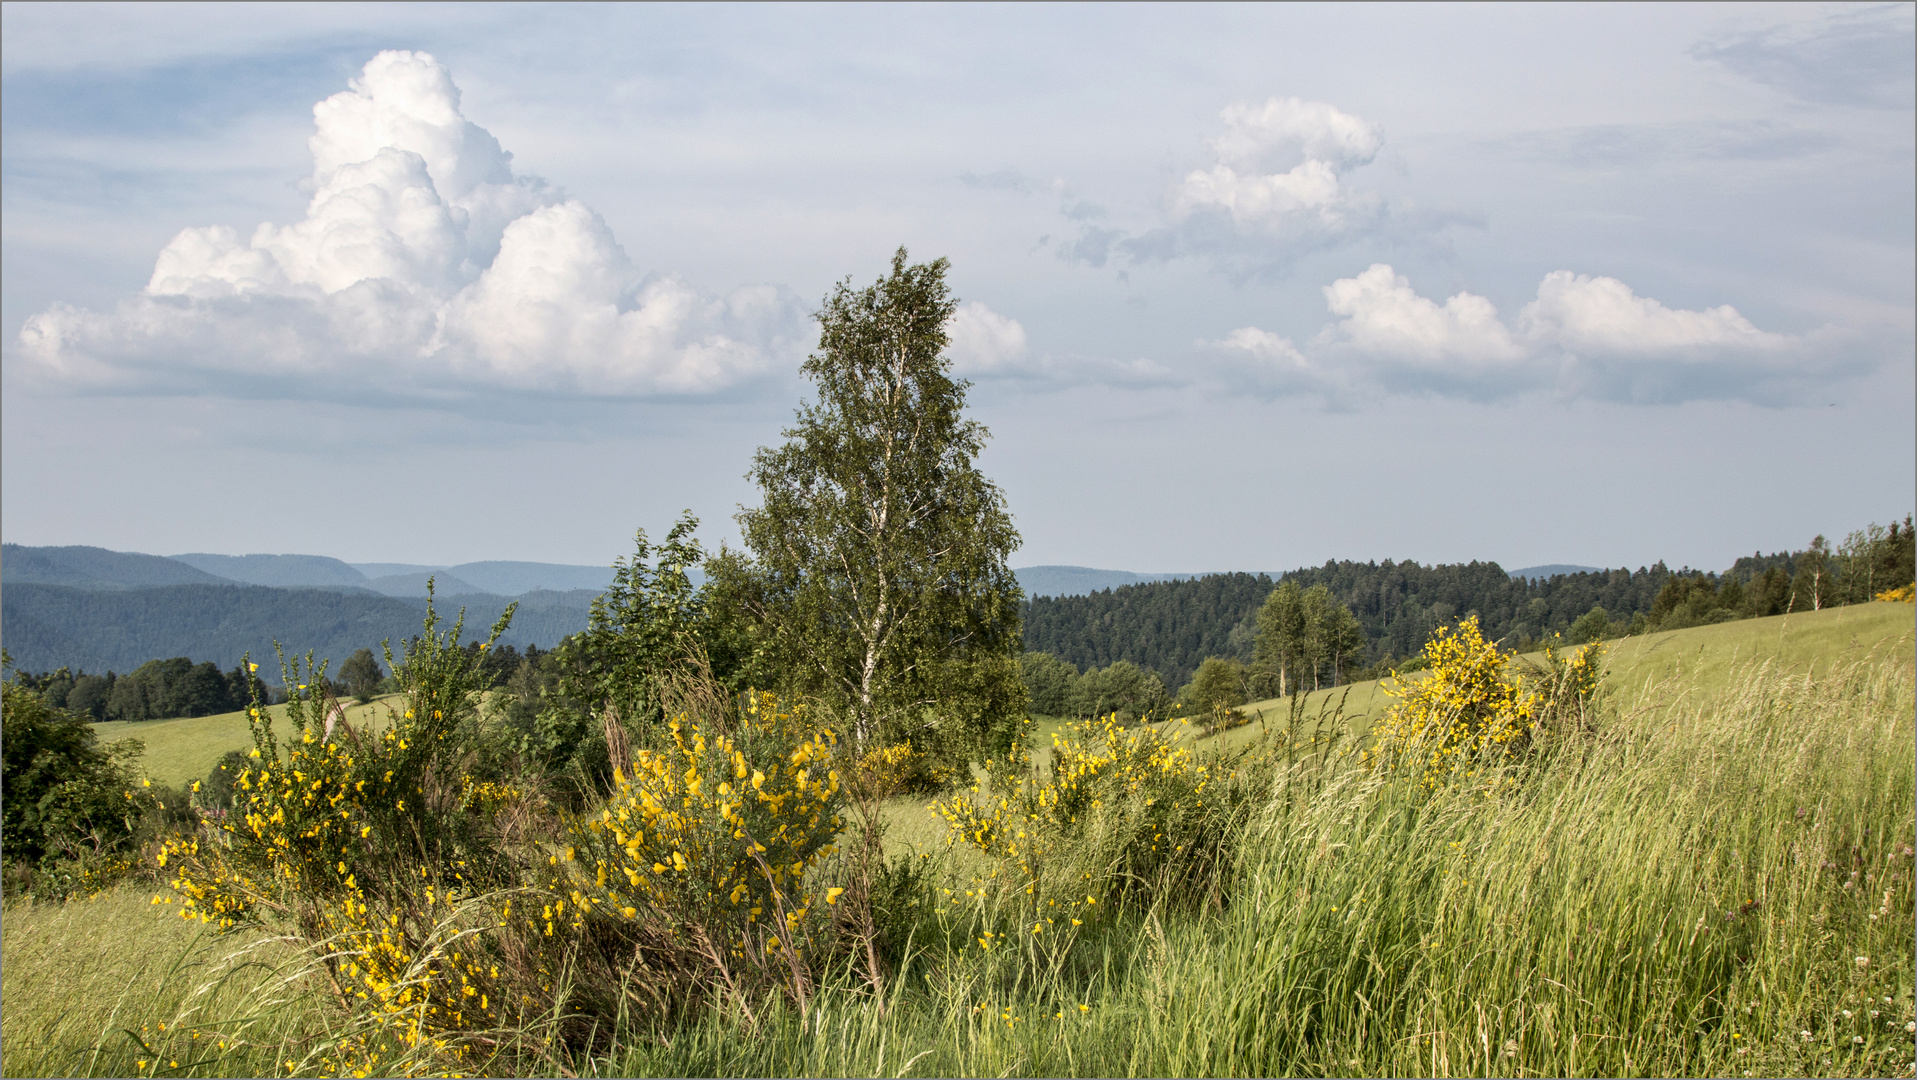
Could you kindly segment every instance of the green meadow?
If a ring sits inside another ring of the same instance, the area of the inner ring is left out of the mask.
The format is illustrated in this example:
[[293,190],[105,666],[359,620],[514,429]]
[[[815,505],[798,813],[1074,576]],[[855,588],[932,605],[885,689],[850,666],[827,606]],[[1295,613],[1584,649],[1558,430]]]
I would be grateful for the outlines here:
[[[102,743],[129,738],[139,739],[145,747],[139,766],[151,780],[175,786],[189,786],[193,781],[203,779],[213,770],[221,756],[230,751],[248,749],[252,744],[246,713],[240,711],[198,717],[136,722],[116,721],[96,723],[93,728]],[[341,701],[347,721],[357,727],[381,724],[389,707],[400,700],[400,695],[389,695],[362,706],[348,699]],[[283,704],[267,707],[275,723],[284,731],[286,709]]]
[[[637,1020],[584,1048],[482,1060],[483,1072],[561,1075],[1906,1075],[1913,1069],[1913,848],[1917,843],[1912,607],[1877,603],[1611,641],[1596,731],[1545,746],[1500,788],[1439,784],[1367,766],[1353,750],[1388,699],[1373,682],[1300,696],[1298,716],[1352,736],[1318,754],[1240,767],[1223,894],[1199,903],[1175,881],[1157,881],[1148,901],[1046,938],[993,937],[1034,900],[990,884],[991,860],[945,841],[950,831],[916,799],[886,805],[887,849],[916,861],[924,892],[881,984],[844,965],[801,1002],[776,997],[753,1010],[723,1005]],[[8,1075],[257,1075],[311,1071],[341,1024],[317,971],[287,942],[258,926],[217,935],[157,912],[150,882],[60,904],[9,903],[0,919],[0,1071]],[[246,743],[238,714],[140,725],[150,775],[172,782],[202,774],[222,752]],[[1292,723],[1292,701],[1254,703],[1252,724],[1185,744],[1219,771]],[[1110,871],[1064,847],[1058,881]],[[1040,748],[1058,725],[1034,724]]]

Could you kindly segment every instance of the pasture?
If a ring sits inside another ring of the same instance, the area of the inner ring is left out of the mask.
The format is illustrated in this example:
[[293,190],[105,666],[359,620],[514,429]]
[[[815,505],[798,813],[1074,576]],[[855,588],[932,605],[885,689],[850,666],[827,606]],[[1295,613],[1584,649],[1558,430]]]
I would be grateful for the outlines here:
[[[776,998],[753,1013],[722,1005],[632,1023],[592,1050],[490,1061],[494,1072],[598,1075],[1911,1075],[1913,1060],[1913,857],[1917,839],[1912,607],[1875,603],[1613,641],[1598,730],[1528,764],[1502,787],[1417,784],[1343,753],[1272,767],[1232,789],[1251,801],[1231,836],[1228,903],[1200,904],[1175,881],[1158,882],[1157,899],[1049,938],[995,939],[1057,883],[1110,872],[1090,858],[1099,836],[1066,843],[1034,896],[990,876],[1007,866],[960,844],[919,799],[887,804],[887,849],[922,866],[924,905],[902,925],[911,939],[878,991],[847,966],[799,1005]],[[312,1071],[340,1022],[322,978],[264,926],[207,935],[151,906],[155,881],[57,905],[10,902],[0,920],[6,1075],[245,1075]],[[189,778],[246,737],[238,715],[139,725],[156,779]],[[1289,701],[1253,704],[1262,722],[1187,744],[1211,768],[1288,722]],[[1387,701],[1374,682],[1307,696],[1300,711],[1315,718],[1343,699],[1346,730],[1357,735]],[[843,875],[845,864],[828,859],[813,874]]]

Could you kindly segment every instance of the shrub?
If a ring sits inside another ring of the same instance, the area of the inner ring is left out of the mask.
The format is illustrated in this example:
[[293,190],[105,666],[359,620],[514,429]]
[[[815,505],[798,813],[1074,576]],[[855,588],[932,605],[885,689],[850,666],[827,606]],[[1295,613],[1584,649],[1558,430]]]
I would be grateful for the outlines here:
[[503,615],[485,646],[469,652],[456,644],[464,618],[443,634],[429,598],[424,634],[393,667],[406,693],[404,713],[391,709],[384,731],[348,726],[326,690],[325,665],[281,661],[291,733],[283,744],[265,707],[257,699],[248,712],[254,744],[233,784],[233,809],[194,835],[164,842],[154,859],[170,876],[171,894],[154,902],[178,905],[179,915],[226,929],[246,920],[289,924],[320,956],[335,996],[356,1021],[317,1064],[329,1070],[407,1069],[421,1057],[450,1056],[457,1061],[479,1052],[470,1032],[518,1023],[548,1003],[527,988],[551,989],[559,959],[553,951],[501,936],[527,872],[526,816],[502,812],[500,797],[485,806],[469,776],[483,653],[505,629],[513,609]]
[[808,983],[805,958],[814,904],[835,904],[842,888],[809,897],[805,881],[807,869],[834,850],[833,839],[840,830],[841,784],[833,762],[836,733],[808,723],[803,710],[782,708],[773,695],[760,693],[731,726],[673,717],[659,745],[638,750],[627,766],[614,769],[614,788],[598,811],[569,821],[564,889],[583,916],[628,924],[652,939],[703,956],[713,979],[742,998],[765,981],[789,986],[802,997]]
[[1028,913],[1036,919],[1024,932],[1039,935],[1078,908],[1095,906],[1100,892],[1113,901],[1148,903],[1173,881],[1181,887],[1176,899],[1195,902],[1218,899],[1227,828],[1213,787],[1217,772],[1178,739],[1186,724],[1125,726],[1117,714],[1108,714],[1102,721],[1076,721],[1054,737],[1051,775],[1040,779],[1024,750],[988,762],[986,782],[931,807],[948,824],[950,840],[975,846],[996,864],[990,876],[1025,894]]
[[1601,645],[1583,646],[1567,659],[1548,648],[1546,667],[1540,669],[1542,692],[1525,688],[1521,677],[1508,671],[1514,657],[1482,638],[1475,615],[1452,627],[1439,627],[1420,655],[1425,674],[1417,680],[1399,679],[1384,692],[1400,699],[1380,720],[1370,758],[1397,763],[1419,761],[1425,784],[1434,785],[1456,775],[1474,775],[1482,765],[1493,767],[1514,758],[1542,727],[1581,717],[1598,684]]
[[136,738],[101,746],[87,717],[51,707],[42,695],[12,680],[0,684],[0,753],[4,760],[4,802],[0,802],[0,845],[10,866],[20,868],[6,877],[9,891],[22,886],[43,894],[62,895],[80,888],[94,889],[127,865],[127,856],[139,838],[142,819],[156,805],[150,788],[138,781],[134,764],[144,747]]

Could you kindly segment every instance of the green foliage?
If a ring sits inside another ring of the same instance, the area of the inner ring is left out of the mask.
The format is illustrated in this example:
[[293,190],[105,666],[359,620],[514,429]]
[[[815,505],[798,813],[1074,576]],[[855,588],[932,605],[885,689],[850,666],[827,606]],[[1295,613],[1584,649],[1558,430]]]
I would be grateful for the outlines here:
[[340,667],[340,681],[344,689],[362,704],[367,704],[378,691],[384,675],[370,648],[361,648],[353,653]]
[[1594,606],[1591,610],[1576,620],[1564,635],[1565,643],[1575,645],[1584,644],[1604,639],[1613,635],[1615,628],[1603,606]]
[[1092,669],[1083,673],[1074,684],[1066,715],[1087,718],[1115,714],[1121,722],[1132,723],[1154,715],[1161,716],[1167,714],[1171,701],[1166,686],[1157,674],[1120,659],[1101,669]]
[[575,766],[602,782],[614,763],[606,740],[608,731],[635,737],[661,723],[667,675],[702,657],[701,641],[706,621],[706,597],[692,585],[689,574],[705,557],[693,534],[699,522],[687,511],[673,527],[663,545],[651,546],[643,529],[636,531],[634,556],[614,562],[614,582],[593,604],[587,629],[562,641],[558,648],[510,675],[513,704],[506,709],[512,749],[548,773]]
[[136,837],[141,819],[151,802],[133,766],[144,747],[132,738],[101,747],[87,718],[51,707],[41,695],[12,679],[0,684],[0,759],[4,760],[1,846],[9,863],[36,865],[52,860],[96,859],[127,850]]
[[252,760],[247,753],[239,750],[229,750],[220,757],[205,779],[200,784],[195,794],[197,803],[218,813],[232,810],[237,804],[238,784],[239,778],[253,767]]
[[133,721],[212,715],[239,709],[251,696],[250,680],[238,667],[224,674],[211,662],[195,665],[188,657],[150,661],[125,676],[96,676],[62,667],[38,676],[16,671],[14,681],[28,689],[37,691],[49,705],[89,716],[96,720]]
[[1363,630],[1348,608],[1334,600],[1328,587],[1319,584],[1304,589],[1288,579],[1272,591],[1258,612],[1253,687],[1258,696],[1283,696],[1295,690],[1315,690],[1324,685],[1338,685],[1350,670],[1362,666],[1367,647]]
[[1076,684],[1080,676],[1077,668],[1068,662],[1043,652],[1026,652],[1020,657],[1021,677],[1025,686],[1029,709],[1036,714],[1050,716],[1068,716],[1075,707],[1073,699]]
[[1229,656],[1248,663],[1253,659],[1251,631],[1258,608],[1274,586],[1271,578],[1261,574],[1234,573],[1209,575],[1189,580],[1128,585],[1084,595],[1031,598],[1023,605],[1024,649],[1054,655],[1082,671],[1106,667],[1121,660],[1158,674],[1170,686],[1187,684],[1205,656]]
[[950,378],[946,325],[957,305],[947,286],[945,260],[911,266],[900,248],[889,275],[864,290],[841,282],[822,304],[820,349],[802,367],[817,389],[817,401],[803,405],[783,447],[758,451],[749,476],[760,488],[763,504],[738,516],[751,561],[752,584],[730,586],[734,597],[761,627],[755,644],[770,656],[786,692],[848,717],[848,731],[857,746],[908,741],[934,759],[955,767],[1008,740],[1025,703],[1018,665],[1018,587],[1004,560],[1019,541],[1000,491],[975,466],[988,432],[964,416],[966,382]]
[[1189,710],[1200,715],[1209,714],[1215,709],[1234,709],[1247,701],[1247,673],[1243,665],[1232,659],[1214,657],[1205,659],[1192,680],[1180,693],[1180,702]]

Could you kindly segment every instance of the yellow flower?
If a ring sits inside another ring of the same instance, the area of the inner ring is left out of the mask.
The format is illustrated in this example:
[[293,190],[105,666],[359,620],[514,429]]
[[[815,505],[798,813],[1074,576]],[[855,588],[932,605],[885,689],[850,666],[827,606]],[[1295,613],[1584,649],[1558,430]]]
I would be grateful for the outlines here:
[[846,889],[836,887],[828,888],[826,895],[826,900],[828,904],[835,904],[837,899]]

